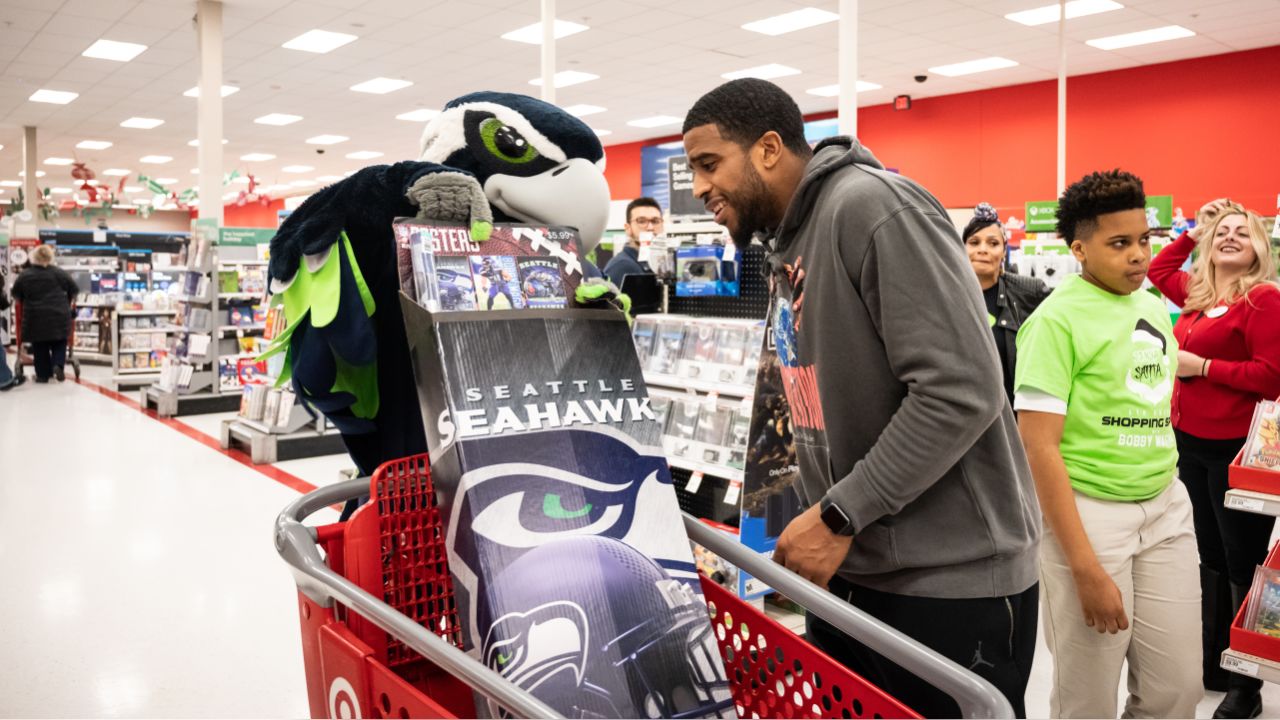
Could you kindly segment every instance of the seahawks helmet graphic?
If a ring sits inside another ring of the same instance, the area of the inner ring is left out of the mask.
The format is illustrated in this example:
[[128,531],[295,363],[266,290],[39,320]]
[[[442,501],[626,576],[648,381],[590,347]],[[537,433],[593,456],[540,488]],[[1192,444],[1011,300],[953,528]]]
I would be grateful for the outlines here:
[[490,666],[569,717],[701,717],[733,714],[732,702],[682,527],[666,462],[660,448],[644,446],[622,431],[598,426],[463,440],[458,447],[469,468],[448,504],[450,515],[446,547],[460,610],[473,630],[466,643]]

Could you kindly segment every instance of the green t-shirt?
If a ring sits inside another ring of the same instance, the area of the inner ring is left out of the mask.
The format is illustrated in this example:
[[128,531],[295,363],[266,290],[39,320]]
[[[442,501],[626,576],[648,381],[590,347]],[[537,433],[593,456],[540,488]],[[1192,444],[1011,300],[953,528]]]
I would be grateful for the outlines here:
[[1142,501],[1162,493],[1173,478],[1177,457],[1170,404],[1177,363],[1177,347],[1166,307],[1151,294],[1140,291],[1127,296],[1114,295],[1077,276],[1068,277],[1021,327],[1017,337],[1018,359],[1015,382],[1017,392],[1032,388],[1068,402],[1060,448],[1073,488],[1089,496],[1113,501]]

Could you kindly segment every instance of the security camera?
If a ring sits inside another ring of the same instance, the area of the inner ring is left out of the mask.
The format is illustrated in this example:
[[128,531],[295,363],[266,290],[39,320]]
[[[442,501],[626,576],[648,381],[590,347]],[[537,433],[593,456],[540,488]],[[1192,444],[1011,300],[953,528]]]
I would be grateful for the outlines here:
[[321,155],[326,153],[324,152],[326,152],[324,148],[316,148],[315,150],[316,154],[320,154]]
[[928,77],[927,75],[922,74],[914,76],[914,80],[918,83],[923,83],[927,81]]

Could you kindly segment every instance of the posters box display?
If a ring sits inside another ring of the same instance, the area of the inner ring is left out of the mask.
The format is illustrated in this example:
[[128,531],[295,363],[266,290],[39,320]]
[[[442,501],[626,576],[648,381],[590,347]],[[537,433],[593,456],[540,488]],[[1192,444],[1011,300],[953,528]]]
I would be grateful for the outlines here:
[[[659,438],[661,431],[647,394],[627,323],[616,312],[569,309],[538,309],[431,312],[403,293],[401,300],[440,507],[445,520],[447,552],[466,649],[484,663],[569,717],[733,717],[732,701]],[[540,256],[556,258],[555,248]]]

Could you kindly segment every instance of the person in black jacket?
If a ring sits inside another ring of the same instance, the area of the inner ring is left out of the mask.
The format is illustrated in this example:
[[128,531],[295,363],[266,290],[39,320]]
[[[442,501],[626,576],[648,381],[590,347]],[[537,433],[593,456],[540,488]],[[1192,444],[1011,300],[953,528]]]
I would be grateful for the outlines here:
[[1007,236],[994,208],[985,202],[975,207],[975,214],[963,230],[962,237],[969,260],[981,286],[1003,371],[1003,378],[1007,396],[1012,404],[1014,393],[1013,384],[1017,353],[1016,342],[1017,333],[1022,324],[1051,292],[1043,281],[1003,271],[1007,250]]
[[[8,364],[4,348],[0,344],[0,392],[7,391],[21,384],[26,379],[22,376],[15,377]],[[4,276],[0,274],[0,311],[7,309],[10,305],[10,301],[5,292],[4,285]]]
[[12,290],[14,299],[23,301],[22,340],[31,343],[37,383],[46,383],[54,376],[59,382],[65,379],[64,368],[73,302],[79,291],[74,279],[65,271],[53,265],[54,249],[48,245],[40,245],[31,252],[31,265],[17,279]]

